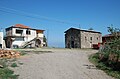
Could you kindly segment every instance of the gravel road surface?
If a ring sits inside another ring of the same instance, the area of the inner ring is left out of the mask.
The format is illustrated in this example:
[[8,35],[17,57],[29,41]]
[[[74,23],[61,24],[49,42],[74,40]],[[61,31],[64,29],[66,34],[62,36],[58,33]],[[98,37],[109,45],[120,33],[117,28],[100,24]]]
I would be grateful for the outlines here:
[[28,52],[26,53],[30,53],[18,59],[18,61],[23,63],[24,64],[19,66],[14,69],[15,73],[16,74],[20,74],[19,79],[114,79],[111,77],[106,75],[103,71],[96,69],[96,68],[93,64],[89,62],[88,57],[91,54],[97,52],[97,50],[92,50],[86,49],[88,50],[72,49],[36,49],[37,52],[32,52],[34,51]]

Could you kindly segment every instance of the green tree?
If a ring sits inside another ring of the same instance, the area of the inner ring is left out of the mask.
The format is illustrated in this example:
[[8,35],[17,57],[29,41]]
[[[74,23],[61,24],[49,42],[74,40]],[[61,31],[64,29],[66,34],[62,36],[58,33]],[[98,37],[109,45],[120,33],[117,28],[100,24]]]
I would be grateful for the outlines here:
[[102,52],[103,52],[104,58],[108,59],[107,60],[103,62],[105,62],[110,66],[113,68],[119,69],[120,64],[119,59],[120,61],[120,29],[118,28],[113,28],[112,24],[111,27],[108,27],[108,33],[109,31],[111,35],[111,39],[108,40],[110,41],[106,41],[105,47]]

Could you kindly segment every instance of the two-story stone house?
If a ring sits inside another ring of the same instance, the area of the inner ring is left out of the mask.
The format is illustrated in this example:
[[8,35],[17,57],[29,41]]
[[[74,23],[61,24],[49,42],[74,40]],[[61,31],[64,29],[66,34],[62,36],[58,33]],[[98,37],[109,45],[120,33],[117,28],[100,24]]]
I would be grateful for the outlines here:
[[94,44],[102,43],[102,36],[101,32],[97,32],[92,30],[84,30],[73,28],[71,28],[66,31],[65,32],[65,47],[68,48],[92,48],[93,47],[93,43]]
[[[32,45],[33,42],[34,44],[34,46],[38,44],[38,46],[41,46],[42,48],[43,44],[44,30],[34,29],[24,25],[20,24],[15,24],[17,25],[14,25],[10,27],[6,28],[6,47],[11,48],[16,46],[19,47],[23,46]],[[35,41],[32,41],[33,40]]]

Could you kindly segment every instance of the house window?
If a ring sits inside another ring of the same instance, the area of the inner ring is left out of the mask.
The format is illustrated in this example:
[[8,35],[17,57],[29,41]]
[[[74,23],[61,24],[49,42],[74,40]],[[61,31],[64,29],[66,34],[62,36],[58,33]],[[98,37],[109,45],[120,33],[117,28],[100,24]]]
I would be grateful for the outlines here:
[[23,32],[23,30],[16,29],[16,34],[22,34]]
[[91,42],[92,41],[92,37],[90,37]]
[[97,39],[98,41],[98,36]]
[[30,30],[26,30],[26,34],[29,35],[31,34]]

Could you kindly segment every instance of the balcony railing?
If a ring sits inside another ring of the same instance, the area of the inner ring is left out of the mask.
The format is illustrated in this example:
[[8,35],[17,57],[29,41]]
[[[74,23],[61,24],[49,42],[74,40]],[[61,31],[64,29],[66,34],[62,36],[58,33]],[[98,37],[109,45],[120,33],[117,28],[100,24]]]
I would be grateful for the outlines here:
[[26,35],[24,34],[6,34],[6,38],[8,36],[22,36],[22,37]]

